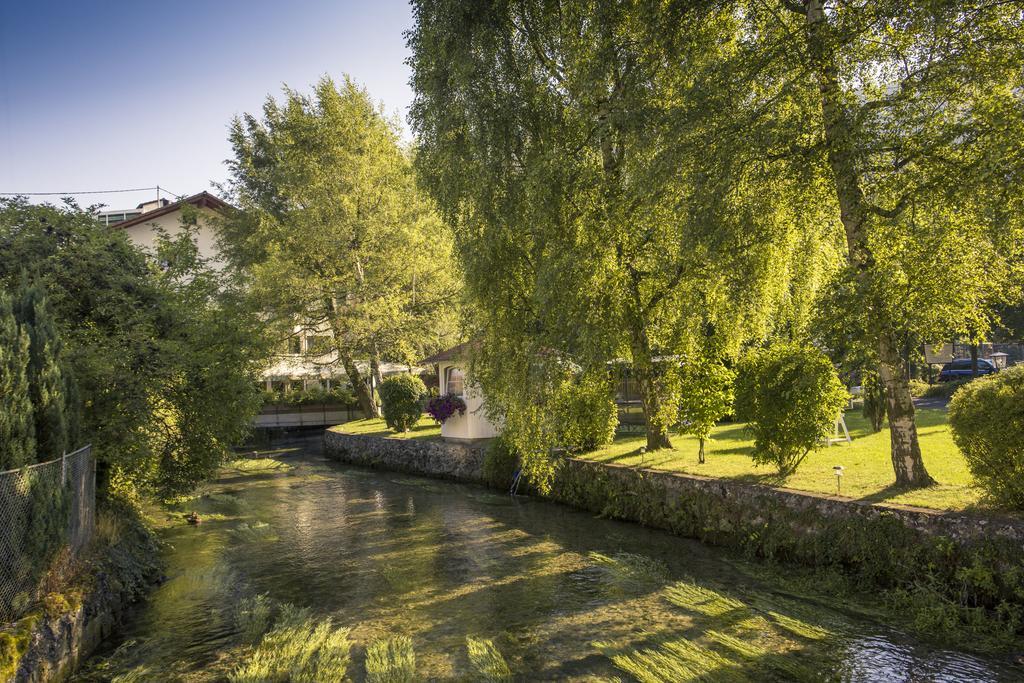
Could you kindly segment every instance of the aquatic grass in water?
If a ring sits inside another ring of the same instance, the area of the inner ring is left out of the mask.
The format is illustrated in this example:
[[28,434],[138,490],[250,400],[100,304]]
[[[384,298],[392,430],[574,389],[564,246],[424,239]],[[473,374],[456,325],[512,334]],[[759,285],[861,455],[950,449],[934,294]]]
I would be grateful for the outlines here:
[[706,637],[728,651],[728,656],[738,657],[753,669],[762,671],[766,674],[774,674],[776,678],[789,681],[809,682],[819,680],[821,677],[811,669],[795,661],[789,656],[775,652],[747,640],[743,640],[722,632],[712,630],[707,632]]
[[588,559],[601,569],[606,580],[615,592],[626,594],[637,594],[657,589],[667,581],[668,569],[663,562],[633,553],[616,553],[610,556],[595,552],[589,552]]
[[656,648],[647,648],[631,653],[611,653],[606,644],[598,643],[593,644],[605,652],[619,669],[635,678],[642,683],[663,683],[667,681],[688,681],[704,683],[728,683],[749,681],[737,663],[688,639],[683,638],[665,643]]
[[374,643],[367,648],[366,661],[366,680],[370,683],[411,683],[416,680],[416,673],[415,655],[411,638],[403,635],[389,640],[381,640]]
[[247,542],[270,541],[278,540],[273,528],[268,524],[260,521],[256,521],[251,524],[243,522],[231,531],[232,535],[238,540]]
[[479,639],[471,637],[466,638],[468,656],[475,675],[474,680],[483,681],[487,683],[504,683],[512,680],[512,673],[504,658],[489,639]]
[[776,625],[793,634],[806,639],[813,640],[823,640],[833,635],[829,630],[783,614],[773,611],[769,611],[768,614]]
[[680,581],[667,588],[664,595],[667,601],[676,606],[708,616],[714,617],[721,616],[736,610],[746,610],[747,606],[743,602],[690,582]]
[[225,473],[237,473],[241,474],[248,473],[284,472],[292,469],[291,465],[272,458],[244,458],[231,461],[222,468]]
[[264,594],[255,596],[241,600],[235,608],[234,621],[243,641],[247,643],[254,643],[260,639],[271,626],[273,607],[271,600]]
[[311,616],[310,610],[284,603],[281,608],[280,615],[273,628],[263,636],[259,644],[239,667],[227,677],[233,683],[317,683],[323,681],[341,681],[346,679],[350,658],[349,628],[334,628],[330,618],[319,621]]

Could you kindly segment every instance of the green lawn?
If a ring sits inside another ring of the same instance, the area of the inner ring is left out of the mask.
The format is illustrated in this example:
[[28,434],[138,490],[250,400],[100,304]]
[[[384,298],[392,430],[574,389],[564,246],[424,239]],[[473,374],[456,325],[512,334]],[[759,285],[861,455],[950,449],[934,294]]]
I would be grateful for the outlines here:
[[836,481],[832,468],[839,464],[845,468],[842,480],[842,495],[877,502],[895,503],[933,508],[960,510],[978,505],[980,491],[972,485],[972,479],[965,461],[953,443],[944,409],[919,409],[917,413],[920,442],[927,469],[938,484],[930,488],[908,492],[894,491],[888,428],[872,435],[859,411],[848,412],[845,417],[854,442],[822,448],[810,454],[796,473],[782,482],[770,467],[755,467],[749,456],[754,443],[743,424],[725,424],[717,427],[711,440],[706,444],[707,462],[703,466],[697,463],[698,443],[694,437],[673,435],[673,449],[640,454],[645,438],[640,435],[621,436],[610,445],[582,456],[591,460],[745,481],[832,494],[836,494]]
[[422,417],[414,429],[407,433],[397,433],[387,427],[382,418],[355,420],[330,428],[333,431],[356,435],[375,436],[402,439],[440,438],[440,426],[432,418]]

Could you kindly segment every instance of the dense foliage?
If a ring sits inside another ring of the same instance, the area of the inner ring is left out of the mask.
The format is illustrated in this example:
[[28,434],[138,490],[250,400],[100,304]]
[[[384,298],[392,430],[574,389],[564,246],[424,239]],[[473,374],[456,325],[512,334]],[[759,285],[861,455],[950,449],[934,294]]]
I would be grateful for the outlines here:
[[748,422],[755,438],[754,461],[758,464],[772,464],[785,476],[792,473],[812,450],[820,445],[823,438],[829,434],[848,399],[848,395],[828,357],[814,347],[795,345],[777,345],[765,350],[752,350],[741,360],[736,386],[735,401],[737,417]]
[[380,416],[368,376],[356,361],[366,361],[377,385],[383,380],[379,366],[384,360],[412,364],[456,340],[452,318],[459,302],[458,272],[451,267],[451,240],[426,197],[417,190],[409,155],[401,146],[397,124],[386,118],[367,92],[348,79],[339,84],[324,78],[309,96],[287,89],[282,102],[268,97],[260,117],[248,114],[232,122],[229,196],[241,209],[221,225],[222,246],[232,264],[249,278],[252,293],[285,335],[298,323],[329,332],[334,351],[367,417]]
[[1018,509],[1024,509],[1024,366],[1015,366],[991,376],[975,380],[965,385],[954,394],[949,407],[949,418],[955,443],[963,454],[975,480],[996,503]]
[[978,340],[994,325],[999,308],[1020,300],[1024,221],[1019,188],[1024,167],[1015,144],[1023,132],[1024,20],[1018,6],[993,0],[824,4],[823,0],[701,3],[620,0],[605,3],[522,0],[466,4],[453,0],[415,1],[416,24],[409,36],[416,99],[411,110],[421,175],[454,230],[458,257],[465,273],[471,325],[483,342],[476,374],[493,413],[538,450],[545,411],[531,407],[565,362],[593,372],[612,360],[631,362],[640,387],[650,448],[669,446],[668,429],[678,415],[679,382],[664,358],[714,352],[730,360],[744,343],[812,338],[861,367],[876,367],[884,387],[895,479],[901,485],[928,485],[907,380],[908,348],[954,334]]
[[382,415],[388,427],[398,432],[408,431],[416,425],[423,413],[423,398],[427,392],[425,385],[419,377],[408,373],[402,373],[385,378],[378,390],[382,406]]
[[[750,98],[750,89],[726,83],[713,92],[694,83],[709,80],[741,56],[730,12],[689,13],[671,3],[608,3],[478,2],[470,11],[457,0],[415,2],[416,26],[409,36],[416,98],[410,114],[418,139],[417,167],[455,233],[456,253],[465,274],[472,332],[482,340],[474,368],[489,410],[523,451],[524,467],[535,479],[544,477],[544,460],[559,440],[555,400],[569,366],[589,377],[605,373],[609,363],[627,361],[642,396],[649,449],[670,446],[670,427],[678,420],[678,378],[669,357],[701,352],[711,344],[724,356],[735,356],[744,338],[768,334],[777,317],[798,329],[824,262],[833,257],[817,238],[835,228],[821,205],[809,202],[819,181],[772,168],[744,151],[751,148],[737,134],[713,129],[729,124],[724,115]],[[718,141],[734,141],[729,150],[714,148]],[[807,286],[799,291],[789,286],[798,280]]]
[[113,480],[171,496],[186,491],[213,472],[231,446],[244,436],[260,398],[252,382],[265,356],[260,318],[230,280],[213,270],[197,253],[195,238],[197,215],[186,211],[180,233],[158,239],[155,253],[147,254],[132,245],[123,232],[110,230],[76,206],[31,205],[23,199],[0,200],[0,282],[9,289],[18,285],[26,268],[39,291],[34,300],[45,300],[62,345],[60,352],[82,411],[80,443],[91,442],[99,461],[98,483],[104,492]]

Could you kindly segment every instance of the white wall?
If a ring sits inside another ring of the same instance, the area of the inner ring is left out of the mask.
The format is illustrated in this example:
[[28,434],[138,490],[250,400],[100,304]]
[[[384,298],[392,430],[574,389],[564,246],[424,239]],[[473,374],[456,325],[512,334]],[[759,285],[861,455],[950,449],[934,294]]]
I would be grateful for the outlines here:
[[[451,439],[462,440],[494,438],[500,433],[496,427],[487,417],[483,409],[483,397],[478,388],[472,385],[466,375],[463,399],[468,407],[464,416],[456,413],[443,423],[441,429],[442,437]],[[461,367],[457,363],[441,362],[438,369],[441,395],[448,394],[446,371],[448,367]]]
[[[122,229],[133,243],[145,249],[151,253],[155,252],[156,239],[159,229],[163,229],[169,236],[176,236],[182,231],[181,220],[181,210],[179,209],[132,226],[125,228],[120,228],[116,225],[110,226],[112,230]],[[207,218],[216,214],[208,209],[198,209],[198,223],[196,233],[196,240],[199,253],[203,258],[210,259],[210,266],[219,269],[225,266],[216,247],[216,232]]]

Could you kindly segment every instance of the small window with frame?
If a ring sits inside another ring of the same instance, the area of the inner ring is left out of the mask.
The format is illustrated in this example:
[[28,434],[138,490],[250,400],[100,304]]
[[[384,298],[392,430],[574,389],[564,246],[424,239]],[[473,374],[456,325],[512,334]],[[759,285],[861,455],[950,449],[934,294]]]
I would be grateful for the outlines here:
[[464,395],[464,373],[459,367],[448,367],[445,371],[445,392],[450,395],[461,397]]

